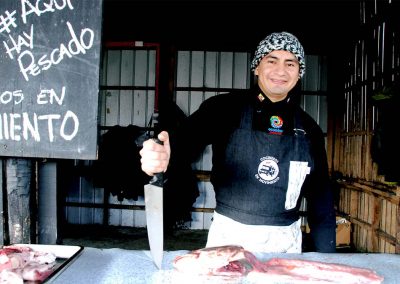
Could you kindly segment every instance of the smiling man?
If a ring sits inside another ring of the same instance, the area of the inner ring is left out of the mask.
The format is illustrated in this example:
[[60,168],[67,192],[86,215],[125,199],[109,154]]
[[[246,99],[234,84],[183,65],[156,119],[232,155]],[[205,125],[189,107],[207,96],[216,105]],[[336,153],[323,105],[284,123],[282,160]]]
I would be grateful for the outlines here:
[[[215,96],[203,102],[199,109],[189,117],[178,133],[161,132],[158,137],[164,144],[160,145],[151,140],[145,142],[141,151],[142,170],[151,175],[157,172],[168,171],[169,160],[177,156],[187,157],[187,163],[194,161],[207,145],[212,145],[213,161],[211,180],[216,196],[216,207],[208,236],[207,247],[230,245],[239,245],[250,251],[257,252],[277,252],[298,253],[302,251],[302,238],[300,212],[301,201],[304,196],[307,200],[307,219],[316,252],[335,252],[335,216],[332,193],[329,179],[323,132],[316,122],[291,99],[295,94],[290,93],[305,73],[305,63],[303,47],[295,36],[286,32],[269,34],[258,46],[251,64],[251,68],[257,78],[257,83],[252,89]],[[173,155],[179,151],[186,155]]]

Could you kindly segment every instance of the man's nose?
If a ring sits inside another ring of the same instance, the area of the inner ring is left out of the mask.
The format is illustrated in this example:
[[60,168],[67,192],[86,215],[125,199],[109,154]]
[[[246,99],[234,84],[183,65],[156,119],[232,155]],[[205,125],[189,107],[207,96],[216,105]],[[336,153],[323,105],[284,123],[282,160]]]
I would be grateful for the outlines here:
[[278,73],[284,73],[286,71],[286,67],[284,63],[278,62],[275,66],[275,71]]

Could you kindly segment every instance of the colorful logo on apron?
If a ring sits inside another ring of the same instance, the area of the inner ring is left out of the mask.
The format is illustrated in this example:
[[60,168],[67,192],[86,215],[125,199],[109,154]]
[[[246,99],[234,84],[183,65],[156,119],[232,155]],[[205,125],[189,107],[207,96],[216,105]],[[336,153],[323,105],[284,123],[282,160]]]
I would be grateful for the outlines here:
[[260,158],[260,162],[258,168],[258,172],[255,176],[258,180],[260,182],[266,184],[271,184],[276,183],[279,179],[279,175],[278,177],[279,171],[278,160],[273,157],[269,156],[268,156]]
[[281,117],[275,115],[270,117],[270,123],[271,127],[267,129],[269,130],[271,134],[282,134],[283,130],[281,129],[283,125],[283,119],[282,121]]

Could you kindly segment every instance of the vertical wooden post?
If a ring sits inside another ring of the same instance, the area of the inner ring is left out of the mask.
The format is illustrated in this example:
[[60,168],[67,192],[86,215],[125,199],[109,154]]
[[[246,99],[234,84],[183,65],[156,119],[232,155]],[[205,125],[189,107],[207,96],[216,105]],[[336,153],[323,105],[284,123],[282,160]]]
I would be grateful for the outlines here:
[[4,199],[5,189],[4,178],[3,171],[4,173],[3,166],[4,164],[3,159],[0,159],[0,246],[3,246],[5,243],[5,226],[6,218],[4,210]]
[[27,159],[11,158],[6,160],[6,180],[7,194],[8,226],[10,243],[30,243],[31,241],[32,226],[31,209],[31,177],[32,161]]
[[396,222],[397,220],[396,229],[396,237],[395,252],[396,254],[400,254],[400,205],[398,201],[397,208],[397,215]]
[[373,194],[373,206],[372,227],[371,232],[372,230],[372,252],[378,252],[379,250],[379,241],[378,230],[379,232],[380,221],[382,217],[382,210],[381,206],[382,202],[381,198],[378,197],[380,196],[374,196]]

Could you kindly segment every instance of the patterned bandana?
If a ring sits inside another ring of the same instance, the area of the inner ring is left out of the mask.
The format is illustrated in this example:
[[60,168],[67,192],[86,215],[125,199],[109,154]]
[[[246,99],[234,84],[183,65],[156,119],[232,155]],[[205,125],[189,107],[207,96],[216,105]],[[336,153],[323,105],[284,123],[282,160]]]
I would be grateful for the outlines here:
[[269,35],[263,40],[259,44],[258,46],[251,64],[251,70],[254,71],[264,56],[275,50],[283,50],[288,51],[294,54],[298,60],[300,69],[299,70],[300,77],[304,76],[305,71],[305,67],[304,50],[301,44],[297,38],[293,35],[287,32],[283,32],[279,33],[273,33]]

